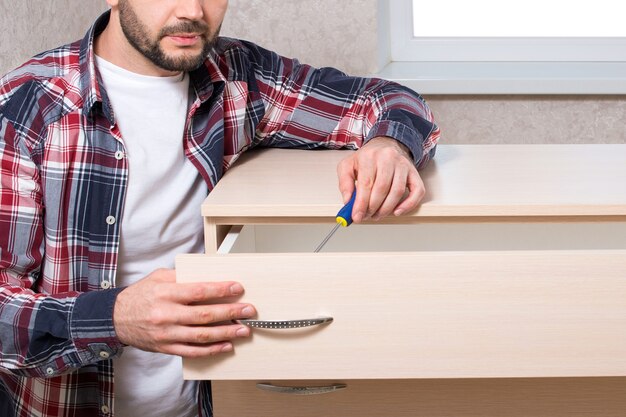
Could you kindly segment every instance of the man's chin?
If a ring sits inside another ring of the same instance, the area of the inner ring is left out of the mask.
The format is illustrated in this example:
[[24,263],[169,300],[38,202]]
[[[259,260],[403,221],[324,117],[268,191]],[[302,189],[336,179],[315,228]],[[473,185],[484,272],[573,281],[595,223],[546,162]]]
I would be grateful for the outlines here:
[[170,71],[191,71],[200,67],[206,58],[203,51],[181,51],[179,50],[173,53],[166,53],[163,51],[157,56],[153,56],[152,60],[154,64],[163,69]]
[[204,62],[204,58],[200,59],[186,60],[181,59],[164,61],[159,62],[155,62],[159,67],[168,71],[179,72],[188,72],[193,71],[199,68]]

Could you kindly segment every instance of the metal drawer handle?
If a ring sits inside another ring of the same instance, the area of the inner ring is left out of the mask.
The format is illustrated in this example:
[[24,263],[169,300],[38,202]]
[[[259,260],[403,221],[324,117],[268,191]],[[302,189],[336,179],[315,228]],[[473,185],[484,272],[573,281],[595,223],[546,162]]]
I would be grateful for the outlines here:
[[250,327],[264,329],[290,329],[314,326],[332,322],[334,318],[330,317],[321,317],[313,319],[293,320],[273,321],[250,320],[246,319],[237,321],[240,323]]
[[256,385],[258,389],[274,392],[295,395],[314,395],[325,394],[345,389],[347,388],[347,384],[334,384],[327,386],[303,387],[277,386],[267,383],[258,383]]

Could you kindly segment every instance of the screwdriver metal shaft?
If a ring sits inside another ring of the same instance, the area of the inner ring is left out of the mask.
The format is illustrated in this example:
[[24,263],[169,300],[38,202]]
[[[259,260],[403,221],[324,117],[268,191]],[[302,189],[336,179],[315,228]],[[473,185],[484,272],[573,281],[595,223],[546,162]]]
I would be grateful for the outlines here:
[[335,226],[314,251],[315,254],[320,251],[337,230],[340,226],[346,227],[353,223],[352,214],[353,206],[355,201],[356,195],[356,191],[355,189],[348,203],[345,204],[340,210],[336,216],[337,223]]
[[340,222],[339,224],[338,222],[333,229],[331,231],[323,240],[320,244],[314,251],[314,253],[318,253],[325,245],[328,241],[333,235],[341,226]]

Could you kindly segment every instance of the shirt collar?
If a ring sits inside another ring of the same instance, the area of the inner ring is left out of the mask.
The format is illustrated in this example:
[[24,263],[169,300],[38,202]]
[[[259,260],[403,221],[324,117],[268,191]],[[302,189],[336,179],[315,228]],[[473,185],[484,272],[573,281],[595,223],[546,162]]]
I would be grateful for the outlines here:
[[94,46],[94,40],[106,27],[109,21],[111,11],[107,11],[96,20],[83,39],[80,46],[79,64],[80,66],[80,88],[85,110],[88,114],[101,105],[107,118],[112,122],[112,115],[101,78],[96,69]]
[[217,53],[213,50],[209,55],[202,66],[195,70],[190,72],[191,82],[196,92],[197,98],[203,103],[209,100],[215,92],[221,91],[220,86],[225,84],[227,80],[219,66],[218,62],[221,62]]
[[[103,32],[110,19],[110,9],[98,18],[81,41],[80,50],[80,84],[81,94],[86,112],[90,115],[96,108],[101,107],[104,114],[113,126],[114,120],[113,113],[100,75],[96,67],[94,44],[95,38]],[[215,91],[221,91],[217,86],[226,82],[226,78],[217,62],[220,61],[217,53],[213,51],[199,68],[190,72],[190,79],[198,100],[202,103],[210,99]]]

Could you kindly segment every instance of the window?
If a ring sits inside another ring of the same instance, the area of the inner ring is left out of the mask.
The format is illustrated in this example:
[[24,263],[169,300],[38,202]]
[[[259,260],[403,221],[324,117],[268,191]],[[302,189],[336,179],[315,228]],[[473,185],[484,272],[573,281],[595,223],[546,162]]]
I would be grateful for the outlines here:
[[594,0],[592,8],[587,0],[534,0],[514,1],[480,0],[439,0],[435,1],[413,0],[390,0],[392,26],[392,61],[399,61],[605,61],[626,61],[626,25],[619,21],[624,18],[618,3],[612,0]]
[[418,74],[420,91],[427,92],[433,84],[439,85],[432,93],[552,93],[619,94],[626,93],[626,25],[619,21],[623,19],[620,3],[613,0],[596,0],[592,3],[581,0],[526,0],[522,1],[482,0],[382,0],[385,5],[383,19],[388,21],[390,65],[379,74],[387,78],[412,80],[411,74]]
[[[592,3],[586,0],[527,0],[521,1],[479,0],[466,1],[460,0],[439,0],[432,2],[412,0],[413,31],[414,37],[567,37],[626,37],[626,27],[623,23],[623,15],[616,9],[614,0],[596,0]],[[429,16],[440,16],[436,19],[430,19]]]

